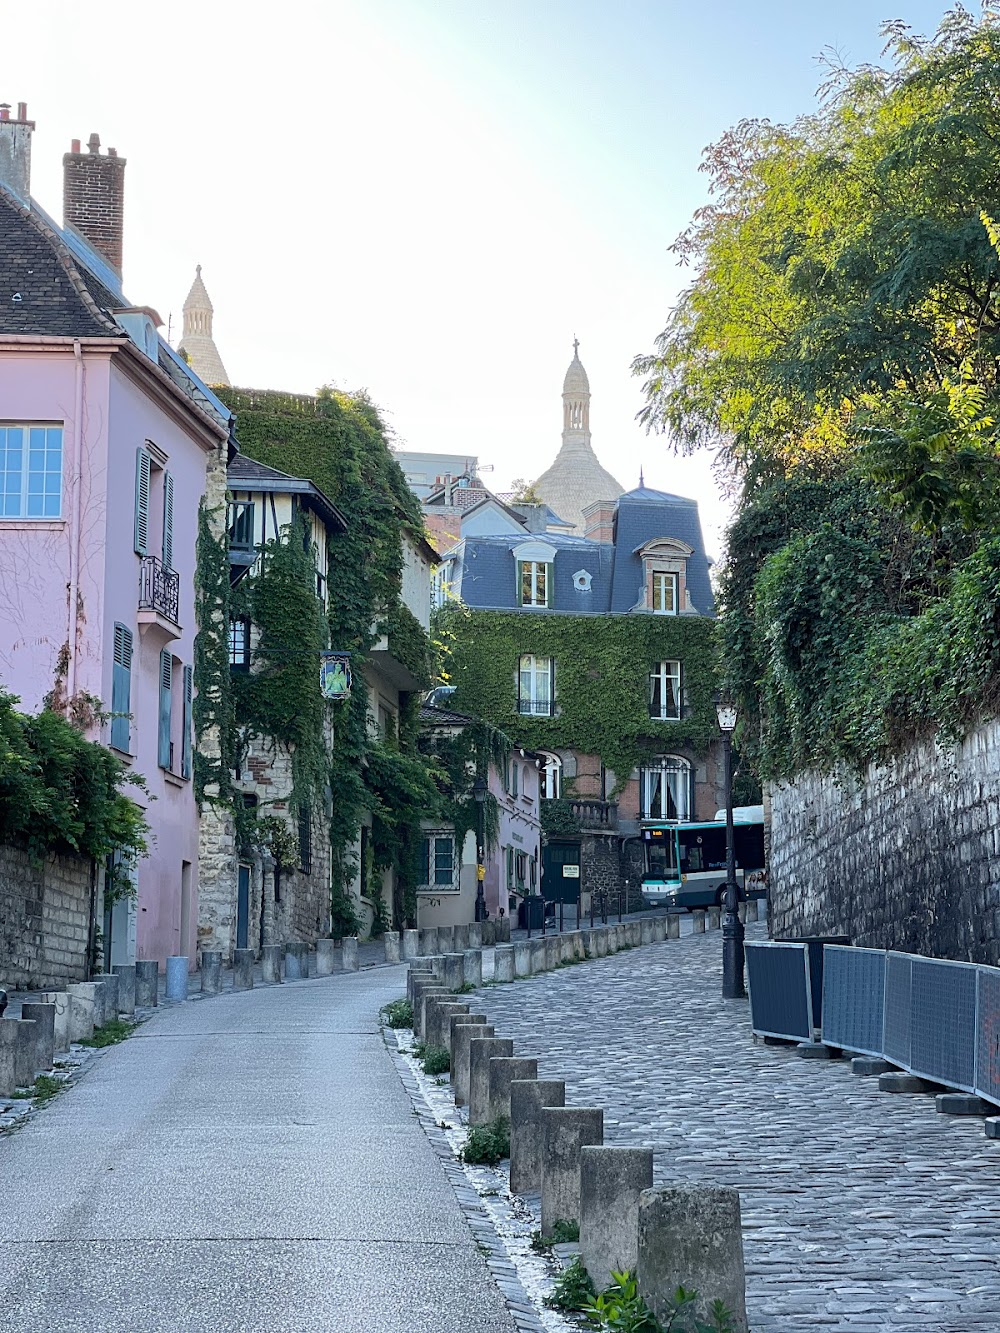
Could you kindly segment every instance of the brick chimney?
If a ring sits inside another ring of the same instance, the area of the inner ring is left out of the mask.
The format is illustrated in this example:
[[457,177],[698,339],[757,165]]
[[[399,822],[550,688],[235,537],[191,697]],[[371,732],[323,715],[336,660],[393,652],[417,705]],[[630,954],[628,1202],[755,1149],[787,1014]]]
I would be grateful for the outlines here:
[[64,224],[72,228],[103,256],[120,278],[122,269],[125,158],[119,158],[114,148],[109,148],[106,155],[100,154],[100,137],[93,132],[83,152],[79,140],[73,140],[70,152],[64,155]]
[[30,162],[31,136],[35,127],[34,122],[28,120],[26,103],[18,103],[16,119],[12,117],[10,104],[0,103],[0,183],[25,205],[29,204],[30,186]]
[[610,543],[614,541],[614,520],[617,507],[617,500],[596,501],[584,507],[582,513],[584,524],[584,537],[591,540]]

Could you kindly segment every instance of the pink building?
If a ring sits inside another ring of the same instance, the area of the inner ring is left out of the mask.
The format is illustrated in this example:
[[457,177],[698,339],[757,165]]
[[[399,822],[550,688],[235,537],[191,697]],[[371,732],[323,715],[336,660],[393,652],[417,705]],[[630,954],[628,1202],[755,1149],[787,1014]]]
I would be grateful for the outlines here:
[[0,105],[0,686],[20,696],[22,709],[36,712],[48,701],[86,719],[88,736],[110,746],[148,785],[135,793],[153,831],[149,854],[136,868],[137,896],[103,915],[107,963],[194,953],[198,906],[198,814],[193,791],[192,709],[195,623],[194,580],[198,511],[209,471],[227,465],[230,414],[159,336],[156,312],[127,302],[121,289],[124,160],[93,136],[83,152],[77,140],[64,158],[64,227],[58,227],[30,197],[31,124],[22,103],[15,118]]

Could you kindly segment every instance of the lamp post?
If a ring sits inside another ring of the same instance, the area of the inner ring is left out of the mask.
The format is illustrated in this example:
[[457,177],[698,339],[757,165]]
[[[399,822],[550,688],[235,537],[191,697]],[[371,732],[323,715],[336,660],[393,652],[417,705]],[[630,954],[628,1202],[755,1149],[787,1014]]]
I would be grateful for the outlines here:
[[472,790],[477,809],[477,865],[476,869],[477,879],[477,893],[475,907],[475,922],[484,922],[488,916],[484,892],[485,866],[485,832],[484,828],[485,816],[484,806],[487,794],[487,781],[479,774],[473,783]]
[[738,716],[736,707],[717,693],[714,700],[723,741],[725,801],[726,807],[726,880],[724,892],[722,932],[723,940],[723,998],[746,998],[744,977],[745,965],[745,930],[738,911],[738,890],[736,878],[732,781],[732,736],[737,724]]

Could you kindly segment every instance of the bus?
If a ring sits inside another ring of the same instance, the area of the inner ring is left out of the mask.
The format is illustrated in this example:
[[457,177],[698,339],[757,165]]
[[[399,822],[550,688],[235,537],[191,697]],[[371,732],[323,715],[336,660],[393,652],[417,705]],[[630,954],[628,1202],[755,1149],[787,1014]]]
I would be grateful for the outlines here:
[[[719,811],[712,822],[680,824],[666,821],[643,820],[639,828],[644,855],[643,896],[649,904],[687,910],[723,905],[726,874],[726,830],[725,811]],[[763,806],[734,808],[734,844],[739,899],[766,897]]]

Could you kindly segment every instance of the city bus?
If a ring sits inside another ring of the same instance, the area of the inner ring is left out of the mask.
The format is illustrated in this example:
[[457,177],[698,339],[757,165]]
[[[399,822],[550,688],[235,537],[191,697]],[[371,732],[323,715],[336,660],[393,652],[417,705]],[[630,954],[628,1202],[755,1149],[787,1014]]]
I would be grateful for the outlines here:
[[[688,910],[723,905],[726,871],[726,832],[725,811],[719,811],[714,821],[705,823],[677,823],[655,820],[642,820],[640,828],[644,857],[642,895],[650,904]],[[737,885],[740,899],[766,897],[763,806],[734,808],[734,843]]]

